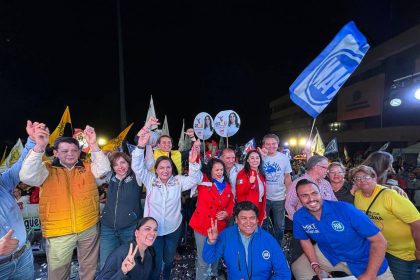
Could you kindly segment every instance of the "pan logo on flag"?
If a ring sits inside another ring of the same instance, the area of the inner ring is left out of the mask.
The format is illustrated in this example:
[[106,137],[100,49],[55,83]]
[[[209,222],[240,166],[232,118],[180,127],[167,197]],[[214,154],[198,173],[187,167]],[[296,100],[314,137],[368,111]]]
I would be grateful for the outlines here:
[[306,96],[309,102],[314,105],[321,105],[328,104],[351,74],[356,67],[360,64],[364,54],[360,54],[359,47],[355,42],[355,38],[350,34],[343,38],[330,55],[314,70],[313,75],[309,81],[305,91]]
[[315,119],[321,113],[361,62],[369,47],[366,39],[357,28],[353,22],[350,22],[343,27],[330,43],[315,60],[310,63],[289,88],[291,100],[295,103]]

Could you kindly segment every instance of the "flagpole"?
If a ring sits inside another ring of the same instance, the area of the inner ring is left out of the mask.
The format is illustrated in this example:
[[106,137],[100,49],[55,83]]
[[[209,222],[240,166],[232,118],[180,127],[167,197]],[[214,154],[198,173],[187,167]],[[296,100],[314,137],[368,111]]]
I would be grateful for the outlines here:
[[226,147],[229,148],[229,139],[228,141],[229,137],[226,137]]
[[309,138],[308,141],[310,141],[312,136],[313,131],[316,120],[316,118],[314,118],[313,121],[312,126],[310,132]]

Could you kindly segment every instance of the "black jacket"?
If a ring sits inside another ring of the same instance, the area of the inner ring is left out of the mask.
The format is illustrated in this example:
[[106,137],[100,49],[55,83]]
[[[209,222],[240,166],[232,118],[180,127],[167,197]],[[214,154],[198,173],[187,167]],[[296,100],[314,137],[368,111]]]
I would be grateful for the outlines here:
[[[148,279],[153,269],[154,263],[154,252],[152,246],[145,250],[143,263],[141,262],[141,258],[138,251],[135,258],[136,265],[125,276],[121,270],[121,266],[128,253],[129,248],[130,244],[124,244],[119,247],[110,255],[109,255],[103,268],[100,272],[96,279],[97,280],[106,280],[135,279],[137,280],[142,279]],[[135,245],[133,243],[133,248]]]
[[141,201],[140,201],[142,189],[137,183],[134,173],[130,172],[121,182],[113,173],[109,183],[107,197],[105,205],[101,215],[101,223],[109,227],[116,229],[122,229],[137,223],[137,222],[142,216]]

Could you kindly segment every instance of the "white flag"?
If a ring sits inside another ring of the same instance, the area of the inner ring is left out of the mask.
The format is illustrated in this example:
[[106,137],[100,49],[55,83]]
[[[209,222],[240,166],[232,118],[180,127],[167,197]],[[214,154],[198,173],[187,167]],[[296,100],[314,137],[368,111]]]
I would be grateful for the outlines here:
[[22,153],[23,149],[23,145],[20,139],[20,137],[18,140],[11,150],[9,154],[0,166],[0,173],[4,172],[7,168],[11,167],[19,158]]
[[180,151],[184,151],[185,149],[185,135],[184,131],[185,127],[185,123],[184,118],[182,122],[182,127],[180,136],[178,144],[178,150]]
[[[156,118],[156,114],[155,112],[153,100],[152,95],[151,96],[150,102],[146,118],[146,122],[151,116],[152,118],[152,116]],[[156,129],[157,127],[157,125],[153,125],[149,128],[152,130]]]
[[166,135],[170,136],[169,131],[168,123],[167,118],[167,117],[165,114],[164,121],[162,128],[162,132],[161,135]]

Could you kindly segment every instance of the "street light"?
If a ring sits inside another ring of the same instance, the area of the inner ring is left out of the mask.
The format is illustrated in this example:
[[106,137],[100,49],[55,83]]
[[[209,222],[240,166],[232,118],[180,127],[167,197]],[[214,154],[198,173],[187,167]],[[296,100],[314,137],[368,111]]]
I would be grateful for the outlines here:
[[293,147],[297,146],[297,142],[298,142],[296,138],[292,137],[294,138],[290,138],[289,143],[290,146]]
[[107,140],[105,138],[101,137],[99,137],[98,140],[98,144],[99,146],[103,146],[107,144]]

